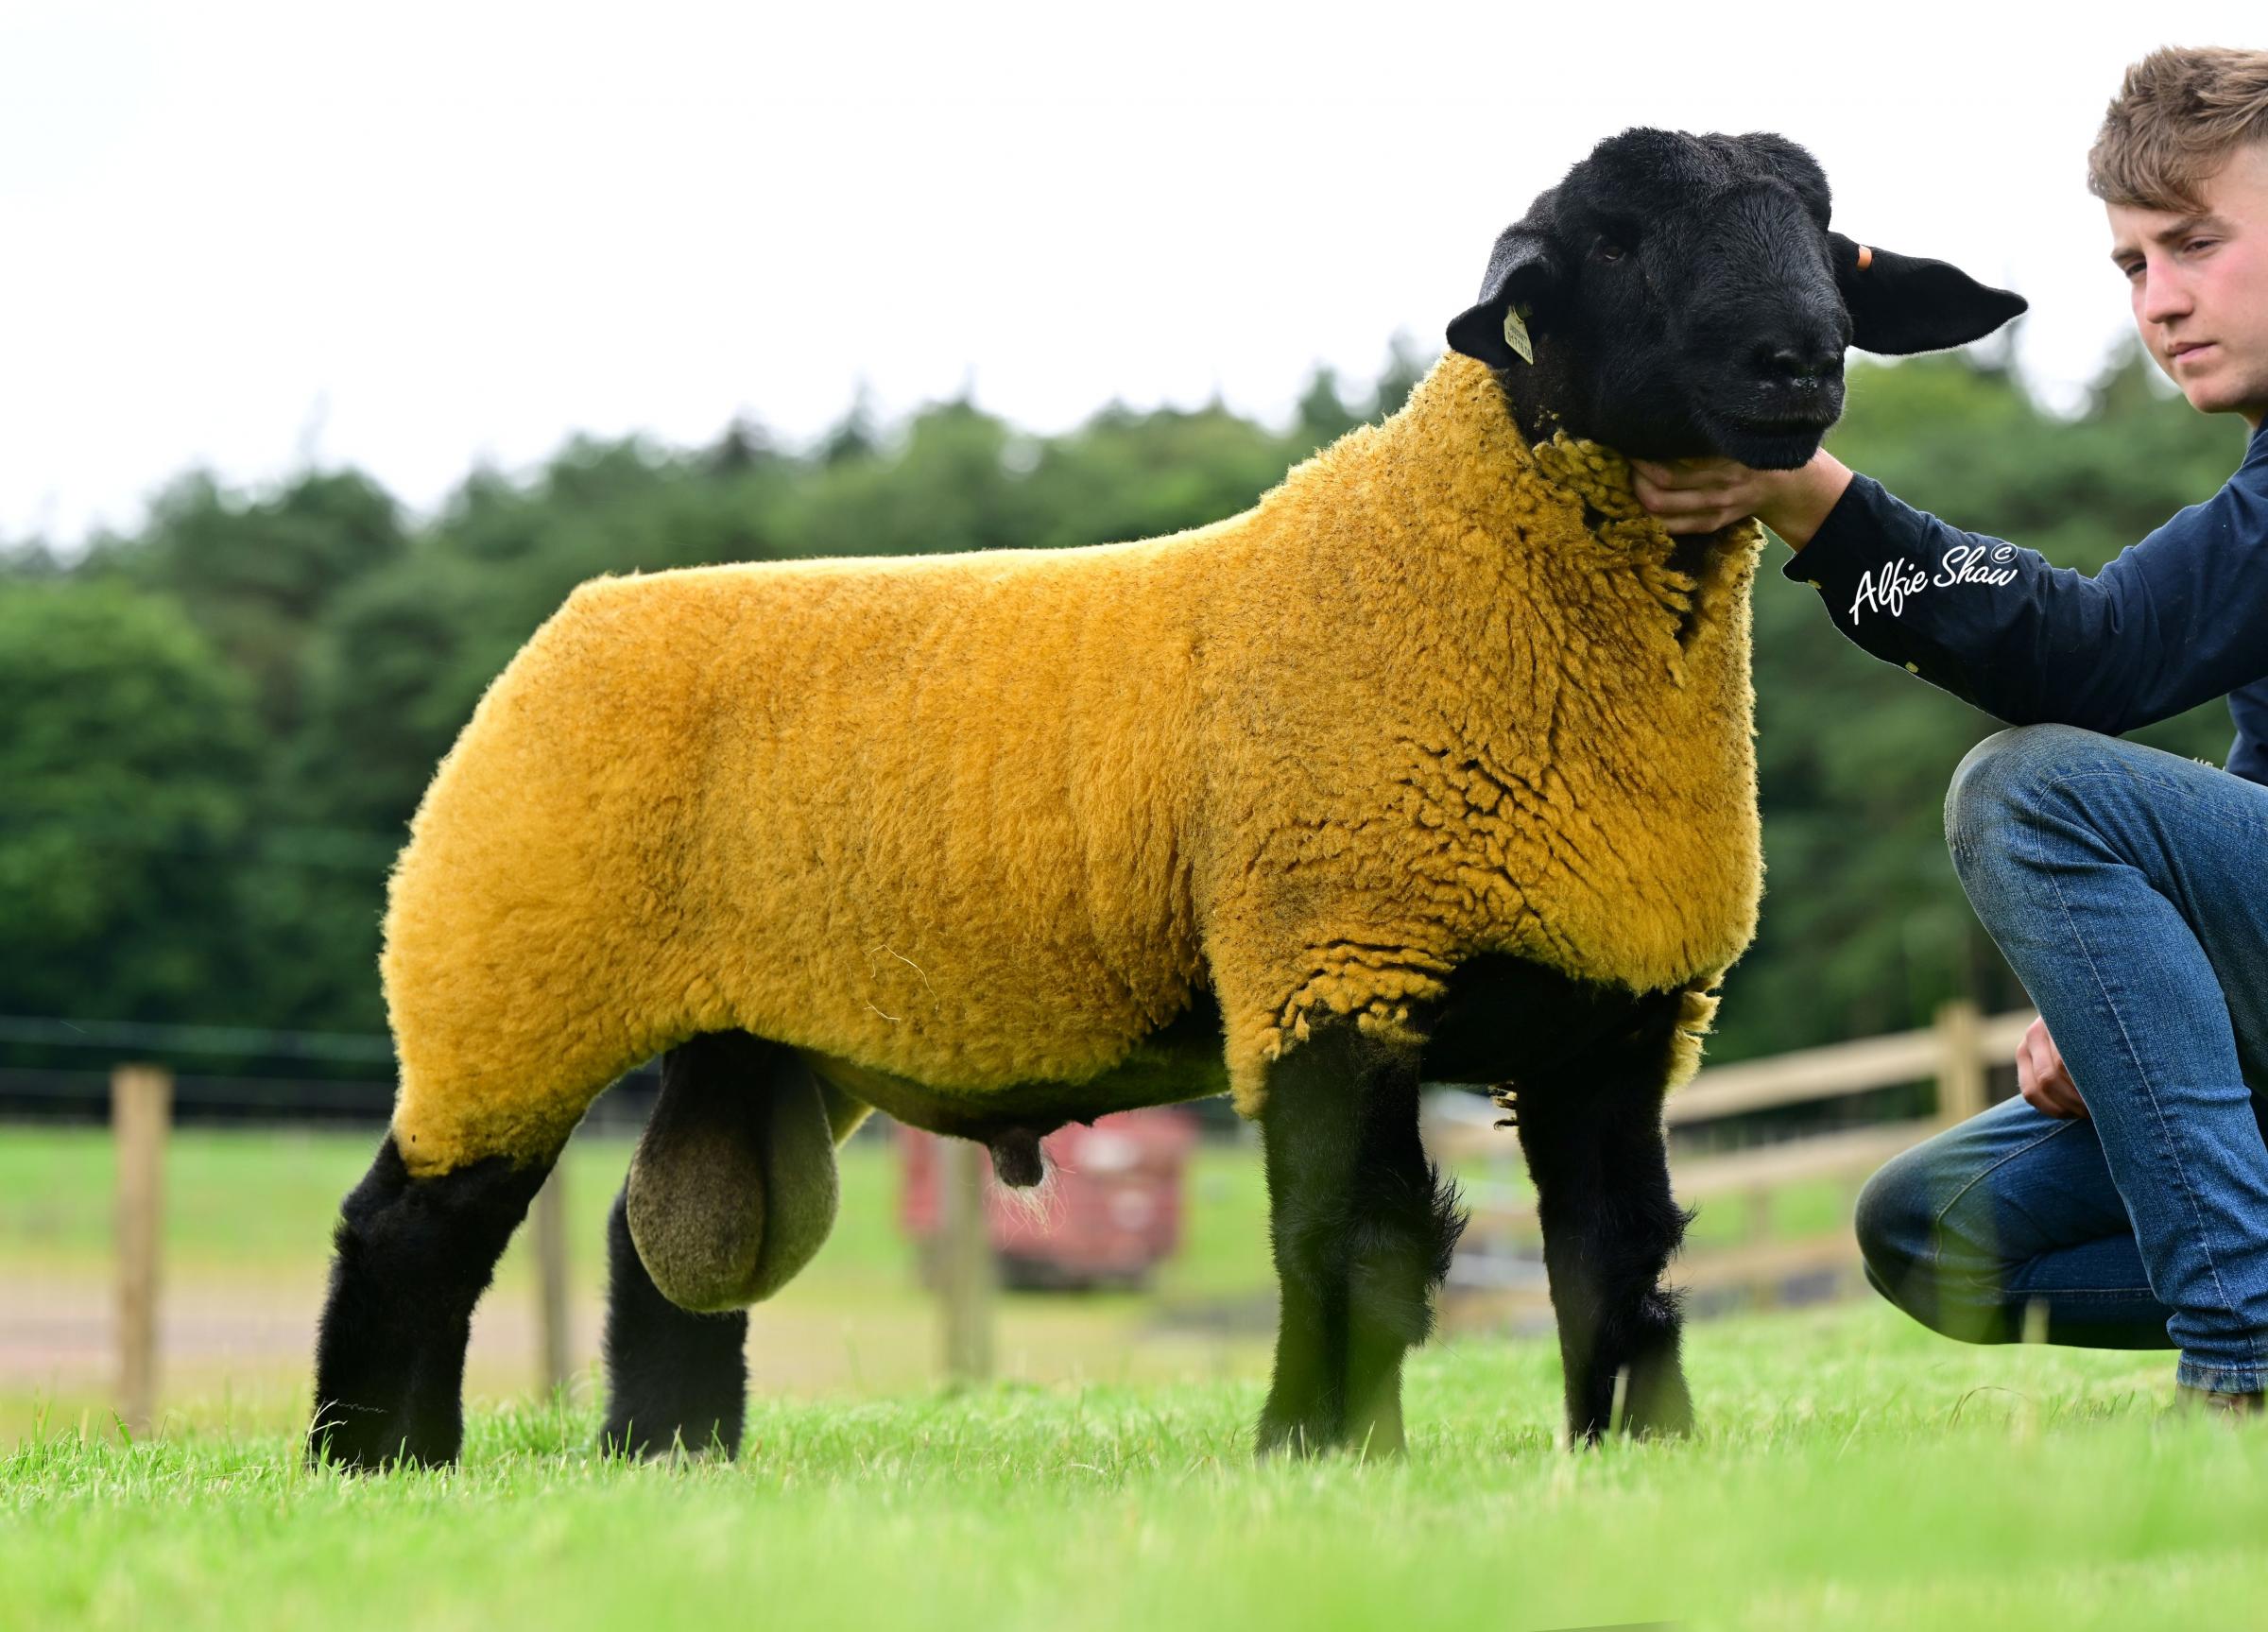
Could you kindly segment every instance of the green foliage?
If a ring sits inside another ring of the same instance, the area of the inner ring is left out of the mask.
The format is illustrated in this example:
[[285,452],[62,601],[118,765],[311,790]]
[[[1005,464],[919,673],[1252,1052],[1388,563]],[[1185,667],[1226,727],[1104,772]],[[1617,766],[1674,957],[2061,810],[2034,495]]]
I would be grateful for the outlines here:
[[1434,358],[1419,350],[1406,332],[1398,330],[1390,339],[1388,363],[1375,384],[1372,421],[1381,421],[1398,411],[1429,369]]
[[[76,563],[22,546],[0,555],[0,671],[17,690],[0,722],[0,765],[12,797],[0,845],[9,912],[0,916],[0,1012],[140,1015],[363,1031],[382,1024],[374,969],[384,871],[427,780],[491,678],[577,582],[595,575],[735,560],[1079,545],[1191,529],[1244,509],[1321,444],[1399,407],[1432,358],[1397,334],[1378,380],[1359,395],[1318,368],[1280,432],[1212,404],[1140,413],[1114,403],[1059,437],[1022,434],[962,397],[880,428],[863,386],[844,420],[805,455],[789,454],[745,416],[706,449],[577,438],[525,479],[476,469],[431,521],[413,524],[373,481],[352,471],[305,473],[270,493],[242,496],[193,472],[167,490],[138,535],[105,539]],[[1732,977],[1710,1055],[1720,1060],[1926,1022],[1936,1001],[1965,991],[1993,1009],[2026,1001],[1962,898],[1941,837],[1942,794],[1959,756],[1998,723],[1843,641],[1773,546],[1758,582],[1756,671],[1769,879],[1761,936]],[[2084,412],[2069,421],[2045,413],[2000,361],[1962,353],[1856,366],[1835,451],[1916,505],[2090,572],[2226,478],[2242,438],[2172,399],[2144,356],[2131,347],[2111,361]],[[2139,741],[2219,762],[2230,735],[2219,703],[2136,732]]]
[[305,639],[326,603],[343,585],[401,553],[404,540],[395,502],[368,477],[351,472],[301,476],[269,498],[248,501],[223,490],[204,472],[191,472],[158,498],[145,532],[135,539],[111,541],[96,551],[93,567],[114,566],[131,581],[173,597],[252,682],[265,725],[287,731],[297,721]]
[[0,1010],[22,1013],[192,1020],[246,971],[228,926],[228,864],[244,833],[257,738],[249,679],[223,661],[177,602],[112,580],[0,579]]
[[1296,406],[1295,434],[1316,449],[1327,447],[1363,421],[1342,400],[1334,369],[1318,367]]

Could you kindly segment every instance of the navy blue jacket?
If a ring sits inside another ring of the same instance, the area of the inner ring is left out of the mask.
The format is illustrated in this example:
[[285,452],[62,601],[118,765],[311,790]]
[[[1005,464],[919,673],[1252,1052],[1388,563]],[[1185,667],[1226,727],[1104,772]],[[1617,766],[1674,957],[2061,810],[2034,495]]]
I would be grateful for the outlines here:
[[1818,589],[1835,626],[1857,644],[2011,724],[2059,722],[2117,735],[2225,695],[2237,731],[2225,769],[2268,784],[2268,422],[2253,435],[2242,466],[2210,500],[2184,509],[2089,577],[2012,543],[1962,531],[1903,503],[1867,476],[1856,475],[1812,541],[1784,563],[1783,576]]

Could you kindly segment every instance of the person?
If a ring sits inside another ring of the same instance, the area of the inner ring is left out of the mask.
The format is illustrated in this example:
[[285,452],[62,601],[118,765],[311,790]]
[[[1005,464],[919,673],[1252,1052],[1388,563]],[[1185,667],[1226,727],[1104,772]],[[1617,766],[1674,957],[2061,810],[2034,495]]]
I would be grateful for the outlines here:
[[[1672,533],[1707,531],[1753,514],[1795,548],[1782,575],[1817,589],[1836,627],[1864,649],[2012,724],[1973,747],[1953,773],[1944,811],[1949,850],[1966,895],[2039,1011],[2018,1050],[2019,1094],[1893,1159],[1863,1188],[1855,1219],[1868,1280],[1897,1306],[1940,1332],[1971,1341],[2177,1349],[2176,1401],[2233,1413],[2258,1412],[2268,1377],[2268,51],[2168,48],[2129,68],[2089,156],[2089,188],[2105,205],[2112,249],[2144,346],[2196,410],[2239,415],[2252,430],[2242,466],[2218,493],[2178,514],[2090,577],[1914,509],[1824,451],[1796,471],[1759,472],[1722,460],[1633,464],[1637,495]],[[2225,695],[2237,733],[2225,769],[2118,739],[2122,733]]]

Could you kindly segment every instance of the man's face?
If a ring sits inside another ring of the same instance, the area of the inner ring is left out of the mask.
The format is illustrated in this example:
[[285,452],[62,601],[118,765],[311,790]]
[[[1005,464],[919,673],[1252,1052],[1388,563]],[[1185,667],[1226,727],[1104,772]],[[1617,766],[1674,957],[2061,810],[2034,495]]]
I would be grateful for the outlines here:
[[2194,407],[2203,412],[2237,412],[2257,429],[2268,412],[2268,143],[2243,146],[2201,189],[2206,209],[2190,215],[2115,204],[2106,206],[2113,237],[2112,258],[2129,281],[2132,310],[2144,345]]

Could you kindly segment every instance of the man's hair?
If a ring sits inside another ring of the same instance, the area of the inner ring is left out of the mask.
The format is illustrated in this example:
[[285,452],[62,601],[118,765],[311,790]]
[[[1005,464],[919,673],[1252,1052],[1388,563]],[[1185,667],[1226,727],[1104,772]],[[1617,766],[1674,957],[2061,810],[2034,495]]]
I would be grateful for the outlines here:
[[2202,183],[2220,169],[2242,145],[2268,142],[2268,50],[2166,47],[2130,65],[2089,154],[2088,190],[2110,204],[2188,214],[2203,210]]

